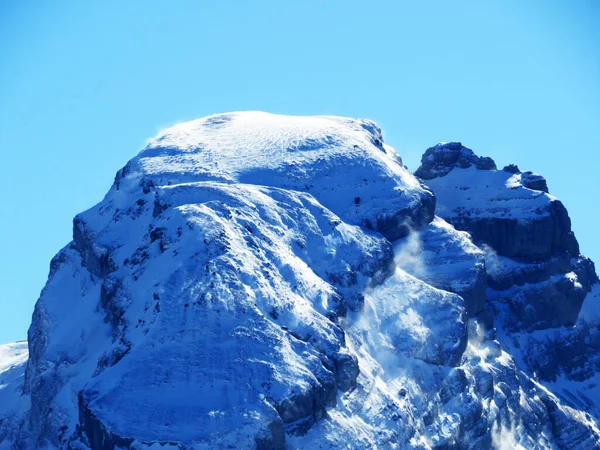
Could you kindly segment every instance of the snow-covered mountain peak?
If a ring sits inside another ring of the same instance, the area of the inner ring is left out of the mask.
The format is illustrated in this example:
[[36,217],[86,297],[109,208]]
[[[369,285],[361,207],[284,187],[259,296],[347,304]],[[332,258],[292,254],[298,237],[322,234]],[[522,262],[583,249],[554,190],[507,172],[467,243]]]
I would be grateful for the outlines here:
[[241,168],[253,163],[252,158],[258,158],[254,162],[259,164],[276,163],[273,158],[284,158],[285,153],[305,153],[336,145],[343,149],[343,144],[356,144],[362,141],[363,145],[369,142],[381,145],[382,136],[379,128],[373,121],[330,116],[298,116],[280,115],[257,111],[218,114],[178,124],[163,131],[149,142],[148,148],[142,151],[142,154],[153,153],[152,149],[176,147],[182,151],[197,152],[209,147],[208,152],[222,152],[224,156],[236,156],[242,159],[228,161],[228,165],[233,168],[237,167]]
[[[290,117],[257,112],[240,112],[207,117],[166,129],[117,173],[114,185],[100,203],[74,219],[73,239],[51,262],[50,276],[35,309],[28,336],[29,356],[24,377],[24,353],[0,346],[0,366],[11,358],[9,371],[0,368],[0,449],[120,450],[233,448],[267,450],[314,448],[374,449],[489,448],[508,442],[522,448],[599,447],[598,415],[587,395],[600,364],[598,348],[598,286],[593,264],[579,253],[566,211],[536,174],[510,168],[499,172],[489,158],[480,158],[460,143],[439,144],[426,152],[420,172],[428,187],[406,170],[393,149],[383,143],[381,130],[371,121],[333,117]],[[565,389],[542,383],[569,382]],[[584,302],[584,317],[573,327]]]
[[[367,162],[366,173],[368,179],[369,169],[374,171],[381,170],[397,181],[401,180],[415,187],[419,187],[400,165],[395,152],[383,145],[382,132],[372,121],[329,116],[289,116],[258,112],[236,112],[215,115],[179,124],[163,131],[150,142],[131,163],[139,170],[138,176],[155,177],[158,185],[195,181],[241,182],[251,184],[260,184],[284,180],[269,180],[267,174],[285,170],[315,170],[317,165],[330,169],[337,160],[344,159],[349,164],[353,159]],[[311,180],[312,172],[304,173],[304,179]],[[134,178],[133,169],[124,179]]]
[[[259,112],[238,112],[211,116],[180,124],[166,130],[150,141],[148,145],[117,174],[113,191],[127,191],[134,195],[147,194],[156,187],[202,182],[236,183],[275,187],[310,193],[323,205],[349,223],[366,226],[379,231],[391,239],[406,235],[410,227],[418,227],[432,220],[435,200],[431,192],[403,167],[395,151],[383,143],[381,131],[373,121],[328,116],[308,117],[278,115]],[[113,192],[112,198],[117,202],[123,194]]]

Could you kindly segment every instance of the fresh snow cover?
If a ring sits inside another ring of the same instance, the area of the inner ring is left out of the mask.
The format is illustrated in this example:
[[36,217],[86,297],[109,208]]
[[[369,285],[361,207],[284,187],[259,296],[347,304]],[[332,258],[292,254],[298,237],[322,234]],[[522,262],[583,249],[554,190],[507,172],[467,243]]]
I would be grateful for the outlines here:
[[[0,374],[4,374],[8,371],[24,364],[27,360],[28,350],[27,341],[20,341],[15,343],[0,345]],[[1,382],[0,385],[5,386],[7,385]]]
[[424,405],[415,405],[415,400],[422,398],[429,387],[439,381],[440,372],[446,373],[452,370],[444,365],[457,363],[466,345],[466,317],[460,296],[436,289],[398,269],[384,283],[367,291],[364,311],[349,313],[346,326],[347,342],[351,351],[358,356],[360,372],[356,389],[338,395],[338,405],[328,411],[331,419],[318,422],[305,436],[290,436],[290,442],[296,448],[430,448],[430,438],[417,412]]
[[[121,362],[96,377],[88,391],[107,393],[89,403],[96,414],[121,436],[131,433],[145,442],[159,439],[193,441],[213,432],[212,441],[244,446],[244,433],[253,440],[253,434],[243,427],[275,419],[275,411],[265,400],[265,395],[277,400],[293,395],[294,390],[310,391],[315,383],[332,383],[331,374],[325,373],[320,357],[344,358],[342,331],[326,318],[341,307],[339,294],[317,274],[326,279],[351,275],[352,264],[365,265],[365,275],[372,274],[366,266],[370,262],[350,259],[367,253],[375,262],[391,253],[383,240],[342,223],[305,194],[249,186],[201,183],[165,189],[166,200],[173,206],[155,225],[154,229],[164,229],[159,242],[148,242],[153,264],[139,264],[134,280],[126,279],[121,282],[124,301],[130,303],[125,317],[142,318],[126,335],[132,350]],[[216,436],[229,422],[239,423],[234,436]],[[140,410],[149,412],[126,421],[118,422]],[[128,246],[112,241],[118,248],[117,258]],[[141,387],[132,388],[128,380],[134,376]],[[128,226],[124,218],[118,226]],[[135,297],[146,300],[136,304]],[[153,312],[159,304],[160,314]],[[207,332],[211,343],[207,347]]]
[[[114,184],[101,203],[75,217],[72,240],[52,259],[49,278],[35,309],[27,344],[0,345],[0,449],[201,449],[224,448],[269,450],[335,448],[354,449],[507,448],[600,448],[599,414],[589,403],[599,400],[592,373],[597,359],[598,285],[587,292],[596,274],[588,259],[553,247],[551,257],[532,262],[503,256],[442,218],[458,215],[515,220],[543,217],[554,220],[547,207],[555,198],[522,185],[521,173],[443,166],[428,183],[438,195],[438,210],[431,190],[408,172],[373,121],[334,117],[295,117],[253,112],[213,115],[164,130],[116,175]],[[580,314],[577,324],[554,326],[552,307],[537,330],[525,327],[511,295],[535,292],[551,292],[551,306],[564,304],[569,314]],[[489,168],[494,163],[454,144],[468,160]],[[558,360],[555,374],[544,363],[576,350],[580,358]]]
[[[15,343],[0,345],[0,435],[11,433],[11,428],[16,424],[12,421],[14,414],[22,414],[27,406],[27,402],[21,402],[25,368],[28,356],[28,350],[27,341],[20,341]],[[10,447],[9,442],[0,440],[0,450],[9,449]]]
[[578,322],[583,323],[592,324],[596,324],[600,322],[600,283],[596,283],[592,288],[592,290],[587,294],[578,317]]
[[[433,221],[419,230],[411,232],[407,237],[394,241],[395,264],[417,278],[435,287],[460,294],[470,303],[472,296],[482,297],[485,283],[485,253],[481,249],[474,245],[468,233],[457,230],[441,218],[435,217]],[[475,304],[477,299],[473,299],[473,305],[466,305],[471,306],[479,312],[481,305]]]
[[424,199],[430,199],[430,193],[403,167],[399,158],[391,147],[384,145],[380,129],[371,121],[324,116],[320,117],[301,117],[277,115],[260,112],[239,112],[212,116],[178,125],[168,129],[150,141],[147,147],[127,165],[125,179],[118,181],[119,185],[137,184],[141,179],[158,186],[188,182],[208,181],[253,184],[310,192],[324,206],[349,223],[359,224],[404,210],[419,208]]
[[427,185],[432,188],[436,195],[438,203],[436,213],[444,218],[448,216],[457,217],[466,216],[470,218],[474,217],[513,218],[525,221],[542,216],[548,215],[548,205],[556,198],[546,193],[526,188],[521,183],[521,175],[498,170],[479,170],[473,166],[466,168],[455,168],[445,176],[426,181]]

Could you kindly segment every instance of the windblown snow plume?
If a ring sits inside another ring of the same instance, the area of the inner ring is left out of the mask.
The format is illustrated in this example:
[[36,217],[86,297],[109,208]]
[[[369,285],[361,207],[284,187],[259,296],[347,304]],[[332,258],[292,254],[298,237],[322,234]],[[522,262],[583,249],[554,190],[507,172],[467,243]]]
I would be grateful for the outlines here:
[[36,306],[28,336],[28,357],[24,342],[0,347],[0,449],[262,449],[599,448],[597,375],[600,361],[598,283],[593,264],[580,253],[565,208],[547,193],[546,181],[537,174],[520,172],[513,166],[500,172],[491,158],[481,158],[459,143],[440,144],[427,150],[416,178],[403,167],[400,157],[383,140],[381,130],[372,121],[332,117],[294,117],[242,111],[207,117],[166,129],[120,170],[103,201],[74,218],[73,239],[51,261],[49,279]]

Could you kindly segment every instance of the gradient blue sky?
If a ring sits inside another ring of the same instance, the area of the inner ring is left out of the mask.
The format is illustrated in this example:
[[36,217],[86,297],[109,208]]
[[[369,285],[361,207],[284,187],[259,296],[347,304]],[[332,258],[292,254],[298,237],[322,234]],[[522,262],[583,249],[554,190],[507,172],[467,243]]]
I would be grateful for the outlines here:
[[160,128],[208,114],[237,110],[260,110],[292,114],[334,114],[375,119],[383,128],[386,141],[395,147],[412,170],[416,168],[422,151],[439,141],[459,140],[480,154],[492,156],[500,166],[513,162],[546,175],[551,192],[566,203],[583,251],[600,262],[598,193],[600,180],[600,1],[510,0],[482,2],[412,1],[255,1],[101,1],[1,1],[0,6],[0,144],[2,176],[0,286],[0,343],[25,338],[33,307],[46,280],[51,257],[71,239],[72,216],[101,200],[117,172]]

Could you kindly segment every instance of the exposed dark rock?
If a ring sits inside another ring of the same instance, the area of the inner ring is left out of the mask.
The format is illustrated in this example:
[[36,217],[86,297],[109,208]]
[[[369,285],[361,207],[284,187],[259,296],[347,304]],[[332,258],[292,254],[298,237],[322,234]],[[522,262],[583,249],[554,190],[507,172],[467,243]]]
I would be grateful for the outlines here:
[[468,316],[473,317],[484,310],[486,303],[486,291],[488,286],[487,279],[487,275],[485,267],[474,268],[477,274],[477,278],[474,284],[463,289],[456,289],[456,293],[462,297],[463,297]]
[[285,431],[283,423],[280,418],[278,418],[268,425],[268,431],[267,435],[260,435],[255,438],[256,446],[256,450],[285,450]]
[[89,442],[91,448],[95,450],[113,450],[116,448],[129,448],[134,440],[129,438],[125,438],[117,435],[108,430],[104,424],[94,415],[88,407],[84,394],[80,393],[78,401],[79,409],[79,423]]
[[509,272],[499,283],[491,276],[491,285],[495,290],[489,292],[491,296],[499,301],[508,305],[511,315],[505,324],[511,330],[523,330],[542,329],[563,326],[571,326],[575,323],[584,300],[597,279],[593,263],[589,259],[582,257],[568,260],[564,254],[556,257],[545,263],[523,265]]
[[509,173],[516,174],[516,173],[520,173],[520,171],[517,165],[513,164],[508,164],[510,165],[505,166],[502,170]]
[[543,192],[548,193],[548,189],[547,184],[545,178],[538,174],[531,172],[523,172],[521,176],[521,182],[524,187],[534,190],[542,191]]
[[504,267],[495,261],[488,262],[488,283],[490,287],[496,290],[505,290],[515,286],[522,286],[526,284],[533,284],[542,282],[547,280],[553,275],[570,272],[572,256],[565,252],[559,252],[546,261],[533,262],[531,263],[525,261],[520,264],[508,267]]
[[380,233],[389,240],[393,241],[406,236],[413,230],[417,230],[432,221],[435,215],[436,200],[434,195],[429,191],[427,196],[423,197],[421,202],[409,208],[390,214],[381,214],[376,216],[374,220],[368,220],[363,224],[369,229],[375,230]]
[[490,246],[500,255],[530,261],[546,260],[550,258],[556,253],[565,252],[574,257],[579,255],[579,246],[571,230],[571,222],[566,210],[560,201],[555,200],[550,203],[550,208],[547,215],[527,220],[497,217],[471,217],[467,216],[453,217],[446,217],[446,220],[453,224],[457,229],[469,232],[477,245],[485,244]]
[[[187,448],[179,442],[164,441],[146,442],[141,442],[132,438],[120,436],[114,432],[95,415],[88,406],[89,399],[85,392],[81,392],[78,397],[79,426],[78,426],[79,432],[83,434],[87,445],[93,450],[123,450],[132,448],[132,444],[136,442],[146,447],[171,448],[175,446],[178,448]],[[257,445],[257,449],[274,450],[284,450],[284,436],[283,429],[279,421],[275,421],[269,425],[270,436],[256,439]],[[69,446],[69,450],[73,447]]]
[[336,355],[334,362],[335,362],[335,369],[334,373],[336,378],[337,388],[343,391],[348,391],[356,387],[357,379],[360,372],[357,357],[349,353],[343,353],[341,352]]
[[51,259],[49,277],[52,277],[55,272],[60,268],[60,266],[68,261],[68,258],[63,248],[52,260]]
[[563,276],[557,279],[533,285],[525,286],[516,289],[503,299],[507,301],[513,317],[507,326],[514,329],[542,329],[563,326],[572,326],[576,321],[587,291],[567,276]]
[[468,383],[467,377],[463,368],[455,368],[450,371],[448,376],[444,380],[442,388],[440,391],[440,399],[442,403],[446,403],[456,396],[460,394],[467,389]]
[[111,324],[113,331],[116,335],[123,324],[122,319],[124,312],[123,308],[120,305],[122,293],[122,284],[120,280],[112,277],[106,277],[102,283],[100,293],[100,301],[102,307],[106,313],[106,321]]
[[171,206],[158,200],[158,197],[154,202],[153,213],[153,217],[157,217],[159,216]]
[[459,142],[450,142],[448,143],[440,143],[426,150],[421,160],[421,165],[415,172],[416,176],[425,180],[436,178],[445,175],[455,167],[466,168],[473,166],[480,170],[496,170],[495,162],[490,157],[479,157],[470,149],[464,146]]
[[305,390],[295,393],[290,397],[286,398],[275,404],[275,408],[290,433],[300,435],[305,434],[312,425],[326,415],[326,407],[331,407],[336,405],[336,386],[335,381],[332,376],[330,380],[319,380],[319,383],[310,386],[308,390]]
[[97,244],[94,240],[93,234],[87,227],[85,221],[79,217],[75,217],[73,224],[73,239],[75,247],[81,256],[83,265],[95,275],[102,278],[117,268],[111,258],[109,250]]

